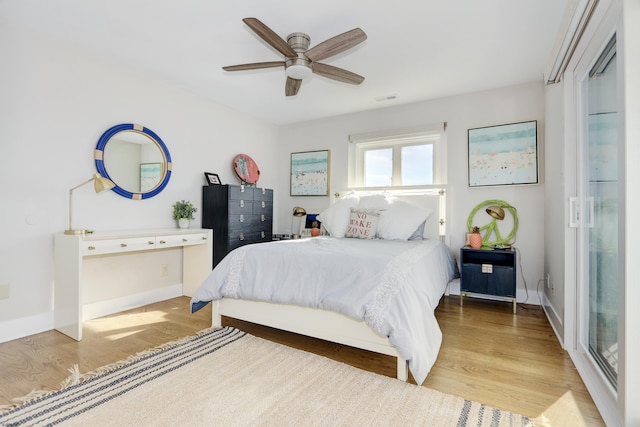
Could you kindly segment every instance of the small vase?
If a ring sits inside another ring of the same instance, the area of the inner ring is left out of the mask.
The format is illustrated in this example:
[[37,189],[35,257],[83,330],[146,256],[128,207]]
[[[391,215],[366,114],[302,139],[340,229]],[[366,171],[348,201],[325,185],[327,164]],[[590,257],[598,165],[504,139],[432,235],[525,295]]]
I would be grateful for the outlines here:
[[320,232],[319,228],[315,227],[311,229],[310,233],[312,237],[316,237],[320,235]]
[[469,244],[471,248],[476,249],[480,249],[482,246],[482,237],[480,233],[471,233],[469,237]]
[[186,218],[180,218],[178,221],[178,225],[180,229],[188,229],[190,226],[190,220]]

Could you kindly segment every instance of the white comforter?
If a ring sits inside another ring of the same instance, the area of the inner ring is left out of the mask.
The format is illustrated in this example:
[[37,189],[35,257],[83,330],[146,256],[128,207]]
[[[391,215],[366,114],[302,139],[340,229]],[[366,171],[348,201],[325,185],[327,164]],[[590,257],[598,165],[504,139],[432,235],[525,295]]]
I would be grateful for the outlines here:
[[390,342],[409,363],[409,367],[418,385],[423,382],[436,359],[443,337],[436,321],[434,311],[448,283],[457,273],[456,265],[449,249],[439,241],[433,240],[412,241],[341,239],[326,237],[284,241],[243,246],[231,252],[219,263],[192,298],[192,311],[198,310],[204,303],[225,297],[299,305],[335,311],[365,322],[378,334],[388,337]]

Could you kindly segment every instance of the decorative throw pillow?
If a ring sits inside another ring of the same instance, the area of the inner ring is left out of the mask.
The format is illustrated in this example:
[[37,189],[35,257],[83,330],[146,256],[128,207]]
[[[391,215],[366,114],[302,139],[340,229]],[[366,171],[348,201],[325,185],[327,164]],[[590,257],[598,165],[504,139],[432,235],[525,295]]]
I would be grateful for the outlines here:
[[348,196],[338,200],[331,206],[316,217],[320,221],[331,237],[344,237],[347,229],[351,208],[355,208],[358,204],[359,198],[356,196]]
[[371,210],[351,209],[351,211],[345,237],[365,239],[372,239],[375,237],[379,219],[379,212]]
[[382,239],[390,239],[408,240],[420,225],[421,223],[425,221],[432,215],[432,210],[416,206],[404,201],[395,199],[392,202],[387,210],[382,211],[378,227],[378,237]]

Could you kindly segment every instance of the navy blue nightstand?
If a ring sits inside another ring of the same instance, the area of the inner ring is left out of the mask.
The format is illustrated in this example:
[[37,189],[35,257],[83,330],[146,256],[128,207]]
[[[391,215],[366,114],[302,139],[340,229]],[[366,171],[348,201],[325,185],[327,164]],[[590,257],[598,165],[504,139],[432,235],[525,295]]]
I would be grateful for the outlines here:
[[489,295],[501,300],[511,301],[513,305],[513,313],[516,314],[516,251],[509,249],[473,249],[465,247],[460,250],[461,273],[460,286],[460,305],[462,305],[464,296],[474,296]]

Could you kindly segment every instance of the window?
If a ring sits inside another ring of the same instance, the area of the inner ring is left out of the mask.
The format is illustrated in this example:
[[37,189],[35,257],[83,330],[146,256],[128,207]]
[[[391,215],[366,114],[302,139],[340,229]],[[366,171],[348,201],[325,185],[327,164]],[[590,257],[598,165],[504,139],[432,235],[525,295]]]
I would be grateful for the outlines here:
[[350,150],[350,187],[385,187],[426,186],[444,183],[444,156],[443,143],[445,124],[441,124],[436,128],[416,130],[410,132],[394,131],[382,133],[354,135],[350,136],[351,145]]

